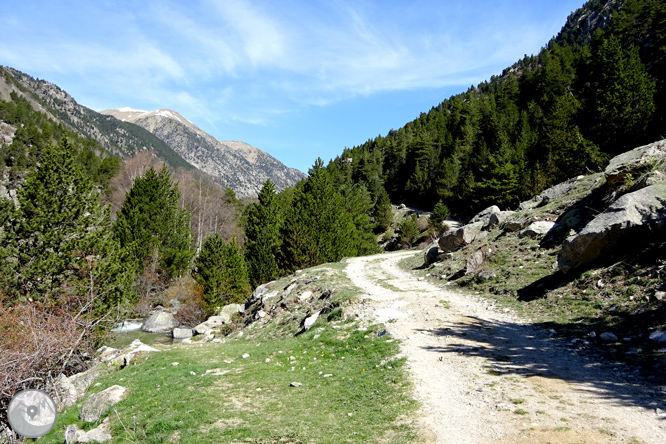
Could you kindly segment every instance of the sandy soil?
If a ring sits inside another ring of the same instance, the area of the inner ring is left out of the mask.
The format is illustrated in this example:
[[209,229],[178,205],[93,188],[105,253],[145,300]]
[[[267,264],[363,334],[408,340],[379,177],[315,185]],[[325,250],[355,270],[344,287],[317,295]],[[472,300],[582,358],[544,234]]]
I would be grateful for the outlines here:
[[366,293],[356,311],[369,322],[384,322],[392,335],[401,340],[402,354],[408,361],[416,397],[421,402],[420,421],[423,438],[428,443],[589,443],[666,443],[666,414],[661,410],[666,404],[666,397],[654,388],[640,385],[638,377],[624,366],[598,362],[589,356],[581,356],[550,332],[535,327],[477,297],[423,281],[398,267],[397,262],[410,255],[421,254],[412,251],[349,259],[346,271],[351,280]]

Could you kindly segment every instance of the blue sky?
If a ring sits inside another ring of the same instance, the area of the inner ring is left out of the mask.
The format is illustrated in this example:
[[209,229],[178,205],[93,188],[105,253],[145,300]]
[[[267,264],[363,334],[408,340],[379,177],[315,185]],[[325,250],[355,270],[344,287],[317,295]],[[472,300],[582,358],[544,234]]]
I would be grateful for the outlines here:
[[220,140],[241,140],[262,149],[289,166],[306,172],[318,156],[327,161],[344,150],[401,126],[451,96],[491,77],[527,54],[534,54],[562,28],[568,15],[583,4],[585,0],[418,0],[414,1],[368,0],[258,0],[126,1],[122,0],[18,1],[1,0],[0,29],[0,63],[59,85],[81,104],[95,110],[127,106],[145,110],[172,108]]

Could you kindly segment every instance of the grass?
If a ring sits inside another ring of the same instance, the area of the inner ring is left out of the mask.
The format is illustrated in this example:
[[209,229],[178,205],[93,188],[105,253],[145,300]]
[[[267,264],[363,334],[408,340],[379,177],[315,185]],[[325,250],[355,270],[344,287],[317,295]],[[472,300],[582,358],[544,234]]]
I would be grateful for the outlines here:
[[[236,330],[221,343],[175,345],[165,350],[140,357],[132,365],[99,378],[88,393],[94,393],[116,384],[126,387],[129,395],[107,414],[115,442],[168,443],[228,443],[232,442],[265,443],[273,442],[316,443],[415,442],[418,434],[411,422],[418,405],[412,398],[404,359],[398,358],[399,342],[389,336],[377,336],[384,326],[372,325],[361,331],[357,322],[343,319],[340,310],[331,318],[323,315],[308,332],[294,336],[294,314],[286,312],[270,321],[258,321],[241,336]],[[355,299],[355,291],[341,271],[345,264],[328,264],[297,276],[301,282],[311,282],[295,288],[294,292],[312,288],[336,288],[330,299],[339,304]],[[66,425],[75,424],[87,430],[99,424],[85,424],[78,421],[82,401],[60,414],[53,431],[38,442],[62,443]],[[290,277],[275,285],[288,286]],[[291,386],[292,381],[300,383],[298,387]]]

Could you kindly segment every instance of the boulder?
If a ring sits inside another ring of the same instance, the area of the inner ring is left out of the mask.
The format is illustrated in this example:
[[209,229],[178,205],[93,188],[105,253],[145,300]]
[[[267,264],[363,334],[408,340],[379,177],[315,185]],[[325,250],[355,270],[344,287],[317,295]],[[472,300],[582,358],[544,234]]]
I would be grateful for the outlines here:
[[556,225],[555,222],[549,221],[538,221],[532,223],[526,228],[520,232],[520,237],[529,237],[533,238],[545,235]]
[[193,329],[179,328],[175,328],[172,332],[172,337],[175,339],[184,339],[192,337],[194,333]]
[[312,315],[308,317],[304,320],[304,327],[305,331],[308,331],[314,324],[317,320],[319,316],[320,312],[318,311]]
[[456,251],[466,245],[470,244],[479,234],[482,230],[484,226],[484,222],[476,222],[461,227],[455,230],[450,230],[442,234],[438,242],[440,249],[445,253]]
[[65,433],[65,444],[71,444],[82,443],[105,442],[112,439],[108,418],[105,419],[100,426],[87,432],[80,429],[75,424],[67,426]]
[[609,260],[618,255],[623,255],[643,245],[648,241],[654,242],[659,237],[663,236],[663,230],[666,214],[666,183],[662,182],[624,195],[591,221],[576,235],[572,236],[565,240],[558,258],[559,268],[565,273],[578,268],[590,265],[603,258]]
[[659,345],[666,344],[666,331],[654,331],[656,332],[652,332],[649,336],[649,340]]
[[491,214],[488,220],[487,228],[490,228],[501,225],[511,216],[516,213],[512,211],[499,211],[501,212]]
[[666,141],[662,140],[651,144],[636,148],[621,154],[611,159],[604,172],[607,183],[610,187],[616,187],[623,184],[626,176],[630,173],[636,179],[658,161],[662,160],[666,155]]
[[425,265],[429,265],[438,261],[440,253],[439,250],[438,246],[434,245],[436,246],[431,246],[425,250],[424,257],[424,263]]
[[69,379],[76,389],[79,397],[83,396],[88,389],[92,384],[95,379],[99,375],[101,371],[98,366],[94,366],[87,371],[70,376]]
[[69,378],[62,373],[54,382],[55,394],[56,401],[59,409],[65,408],[74,405],[78,398],[78,392],[76,388]]
[[153,333],[161,333],[170,331],[178,325],[178,323],[172,314],[165,311],[157,311],[150,315],[148,319],[144,323],[141,328],[142,331]]
[[518,205],[520,210],[524,210],[534,208],[545,204],[553,200],[563,197],[571,191],[571,190],[580,179],[584,178],[584,176],[578,176],[578,177],[570,179],[547,189],[537,196],[534,197],[528,201],[522,202]]
[[484,252],[480,250],[475,252],[468,257],[466,261],[466,269],[465,274],[467,275],[472,274],[479,270],[482,265],[485,257]]
[[92,395],[84,402],[79,415],[79,420],[86,422],[95,422],[114,405],[126,397],[127,389],[118,385],[114,385],[101,392]]
[[521,230],[523,227],[523,223],[520,219],[516,218],[508,218],[504,223],[504,229],[507,231],[511,232],[515,232]]
[[617,336],[614,334],[610,332],[604,332],[599,336],[602,341],[607,342],[614,342],[618,340]]
[[483,222],[484,226],[488,226],[491,215],[501,213],[500,207],[494,205],[487,208],[480,212],[471,219],[469,223],[472,224],[472,223]]
[[223,306],[219,313],[221,315],[227,315],[230,317],[235,314],[238,313],[243,313],[245,309],[245,305],[243,304],[230,304]]

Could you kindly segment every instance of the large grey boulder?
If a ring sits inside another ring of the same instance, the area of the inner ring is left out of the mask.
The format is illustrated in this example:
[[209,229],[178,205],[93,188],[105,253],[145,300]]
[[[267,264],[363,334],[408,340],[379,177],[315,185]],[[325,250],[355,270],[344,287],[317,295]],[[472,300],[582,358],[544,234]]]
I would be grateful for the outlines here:
[[172,314],[165,311],[157,311],[149,316],[149,317],[144,323],[141,328],[142,331],[153,333],[162,333],[170,331],[178,325],[178,323]]
[[500,208],[494,205],[487,208],[475,215],[468,223],[473,223],[482,222],[486,225],[488,225],[489,219],[492,214],[497,214],[501,212]]
[[520,232],[520,237],[529,237],[534,238],[542,236],[546,234],[556,225],[555,222],[549,221],[537,221],[532,223],[526,228]]
[[558,264],[561,270],[566,273],[578,268],[590,265],[600,259],[611,259],[615,256],[624,254],[648,241],[653,241],[663,235],[666,212],[666,183],[662,182],[634,192],[626,194],[621,197],[603,212],[597,216],[582,229],[580,233],[565,240],[558,258]]
[[194,333],[193,329],[189,328],[175,328],[172,332],[172,337],[175,339],[184,339],[192,337]]
[[74,424],[67,426],[65,433],[65,444],[88,443],[99,442],[99,443],[108,441],[112,439],[108,418],[106,418],[98,427],[87,432],[78,428],[78,426]]
[[60,409],[72,406],[77,401],[79,396],[76,388],[69,378],[63,374],[62,374],[55,379],[54,385],[56,401]]
[[95,422],[113,406],[126,397],[127,389],[118,385],[114,385],[101,392],[92,395],[84,402],[79,415],[80,420],[86,422]]
[[229,304],[224,306],[223,306],[221,310],[220,309],[220,314],[226,314],[230,316],[231,316],[237,313],[243,313],[245,309],[245,305],[243,304]]
[[553,186],[545,190],[540,194],[527,201],[522,202],[518,205],[520,210],[524,210],[534,208],[565,196],[571,191],[578,181],[585,177],[583,176],[579,176]]
[[611,187],[615,187],[624,183],[625,178],[629,174],[634,175],[634,180],[638,179],[638,176],[644,173],[657,162],[663,160],[666,156],[666,141],[662,140],[657,142],[642,146],[621,154],[611,159],[604,173],[607,183]]
[[483,222],[476,222],[461,227],[455,230],[450,230],[442,234],[438,242],[440,248],[444,253],[453,252],[471,243],[479,234],[483,230],[484,224]]

